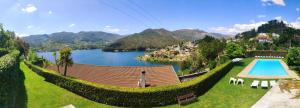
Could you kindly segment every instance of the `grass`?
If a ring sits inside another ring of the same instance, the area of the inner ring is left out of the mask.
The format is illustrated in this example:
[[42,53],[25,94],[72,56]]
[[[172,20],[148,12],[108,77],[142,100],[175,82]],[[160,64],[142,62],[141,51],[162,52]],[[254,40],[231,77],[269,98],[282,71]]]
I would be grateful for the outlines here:
[[77,108],[94,108],[113,107],[108,105],[98,103],[84,98],[66,90],[48,82],[44,81],[44,78],[35,73],[27,67],[23,62],[20,63],[20,68],[23,72],[25,76],[25,80],[24,84],[27,97],[27,107],[30,108],[58,108],[67,105],[72,104]]
[[260,89],[262,88],[255,89],[251,88],[250,85],[252,83],[253,79],[245,79],[244,78],[245,82],[244,86],[238,85],[233,85],[228,83],[230,78],[230,77],[234,77],[243,70],[243,68],[247,66],[253,59],[254,58],[249,58],[245,59],[240,63],[234,66],[227,75],[222,78],[217,84],[206,93],[203,95],[198,97],[197,101],[193,103],[183,106],[178,105],[174,105],[166,106],[167,107],[178,107],[199,108],[248,108],[250,107],[258,101],[268,90],[269,89]]

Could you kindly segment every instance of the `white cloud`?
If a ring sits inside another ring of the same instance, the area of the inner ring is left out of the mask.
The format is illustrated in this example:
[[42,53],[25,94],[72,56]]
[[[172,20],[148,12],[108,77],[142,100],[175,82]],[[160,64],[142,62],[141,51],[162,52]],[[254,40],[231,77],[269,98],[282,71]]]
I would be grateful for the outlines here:
[[[226,34],[230,35],[234,35],[238,33],[239,33],[253,29],[257,29],[260,25],[267,23],[268,22],[262,21],[258,22],[252,22],[249,24],[235,24],[231,27],[215,27],[210,29],[214,32]],[[289,22],[283,19],[284,18],[280,16],[276,16],[278,17],[275,17],[275,19],[283,21],[284,23],[291,27],[298,29],[300,29],[300,17],[298,17],[295,21]]]
[[48,14],[52,15],[50,14],[54,13],[50,10],[49,12],[48,10]]
[[267,22],[262,21],[260,22],[253,22],[249,24],[235,24],[231,27],[217,27],[211,28],[213,32],[222,33],[230,35],[234,35],[238,33],[239,33],[253,29],[257,29],[260,25],[267,23]]
[[30,29],[34,27],[33,25],[29,25],[28,24],[27,29]]
[[296,11],[299,12],[300,10],[300,8],[296,8]]
[[274,17],[274,19],[278,20],[282,20],[283,19],[282,16],[276,16],[278,17]]
[[265,15],[259,15],[256,17],[261,18],[265,18],[267,16]]
[[15,32],[16,36],[20,37],[29,36],[28,34],[22,33],[16,33]]
[[37,11],[37,7],[34,5],[32,4],[28,4],[23,8],[20,10],[27,13],[32,13],[36,11]]
[[285,6],[286,5],[284,1],[285,0],[260,0],[262,1],[262,5],[265,6],[269,6],[275,4],[273,5]]
[[299,29],[300,29],[300,18],[299,16],[296,20],[296,21],[289,23],[293,26],[292,27]]
[[117,33],[121,31],[119,28],[115,28],[111,26],[108,25],[104,27],[104,31],[113,33]]
[[70,28],[75,26],[74,22],[73,24],[70,24],[69,26]]

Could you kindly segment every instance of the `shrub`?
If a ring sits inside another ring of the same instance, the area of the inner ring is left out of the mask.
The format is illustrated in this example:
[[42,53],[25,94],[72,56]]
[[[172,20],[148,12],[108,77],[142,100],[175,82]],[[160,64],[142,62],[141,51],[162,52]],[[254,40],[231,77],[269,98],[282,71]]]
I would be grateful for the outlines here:
[[175,85],[166,86],[158,87],[136,88],[121,87],[91,83],[89,82],[71,78],[63,76],[54,71],[48,70],[42,68],[27,62],[26,63],[33,71],[37,72],[41,76],[45,77],[46,81],[50,82],[59,86],[75,93],[91,100],[107,104],[121,106],[142,107],[151,106],[160,106],[164,105],[173,104],[177,102],[176,98],[178,95],[182,95],[187,93],[194,92],[197,96],[201,95],[211,88],[217,82],[233,67],[233,63],[229,61],[222,65],[203,75],[188,81]]
[[[290,66],[299,67],[300,65],[300,55],[299,57],[300,53],[300,47],[295,47],[297,48],[293,48],[289,49],[287,56],[286,60],[287,58],[287,64]],[[294,68],[297,70],[299,70],[299,68]]]

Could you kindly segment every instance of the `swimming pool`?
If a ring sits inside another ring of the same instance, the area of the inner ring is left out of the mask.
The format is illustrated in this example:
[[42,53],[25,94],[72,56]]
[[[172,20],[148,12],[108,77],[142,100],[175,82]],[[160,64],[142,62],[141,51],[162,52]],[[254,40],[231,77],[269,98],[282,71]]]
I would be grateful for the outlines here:
[[288,76],[288,74],[280,62],[281,61],[276,59],[264,60],[260,59],[258,60],[257,60],[255,64],[249,72],[248,74],[250,75],[261,76]]

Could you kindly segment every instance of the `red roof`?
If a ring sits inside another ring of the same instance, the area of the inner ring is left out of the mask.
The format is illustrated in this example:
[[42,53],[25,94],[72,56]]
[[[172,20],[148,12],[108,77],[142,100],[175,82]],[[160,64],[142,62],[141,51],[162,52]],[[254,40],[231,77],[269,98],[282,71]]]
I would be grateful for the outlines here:
[[[75,64],[71,67],[68,67],[68,69],[67,76],[71,76],[80,79],[96,83],[102,84],[119,86],[128,87],[138,87],[138,82],[141,76],[141,71],[146,71],[146,83],[151,85],[149,86],[159,86],[174,85],[180,82],[172,66],[119,66],[100,66],[81,64]],[[51,70],[57,70],[56,66],[48,66],[47,68]],[[61,67],[60,70],[62,74],[64,70],[65,69]]]

